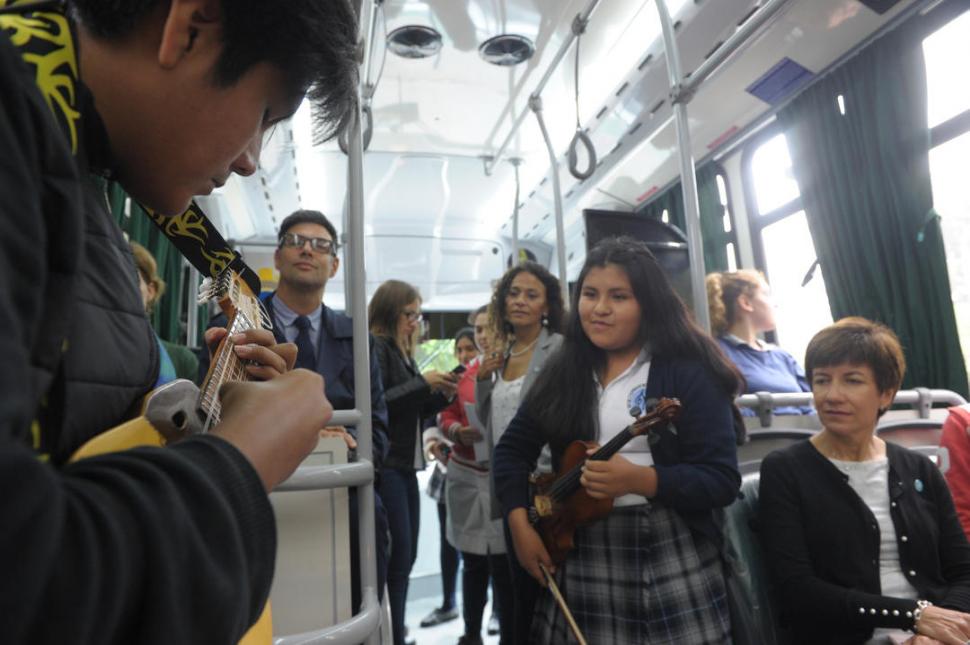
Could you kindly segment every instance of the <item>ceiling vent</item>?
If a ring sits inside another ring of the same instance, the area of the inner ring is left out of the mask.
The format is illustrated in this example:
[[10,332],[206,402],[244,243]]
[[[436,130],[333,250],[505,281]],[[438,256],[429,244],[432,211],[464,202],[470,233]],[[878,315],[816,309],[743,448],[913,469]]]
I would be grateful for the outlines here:
[[431,57],[438,53],[442,46],[442,38],[440,33],[431,27],[416,25],[410,25],[394,29],[387,37],[387,46],[392,53],[405,58],[417,59]]
[[500,66],[513,66],[521,63],[531,58],[535,50],[532,41],[525,37],[513,34],[504,34],[486,40],[479,48],[480,55],[486,62]]

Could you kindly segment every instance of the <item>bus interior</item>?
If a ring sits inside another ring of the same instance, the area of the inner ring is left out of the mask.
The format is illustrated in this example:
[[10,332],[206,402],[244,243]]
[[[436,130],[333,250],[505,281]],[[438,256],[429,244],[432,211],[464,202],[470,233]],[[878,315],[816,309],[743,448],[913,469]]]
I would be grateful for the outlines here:
[[[308,103],[276,127],[264,144],[257,173],[233,178],[198,203],[271,291],[276,281],[273,259],[279,222],[295,209],[319,209],[335,223],[342,246],[341,267],[326,289],[325,305],[355,317],[355,341],[366,343],[366,304],[381,282],[400,278],[419,288],[427,333],[418,362],[448,370],[455,365],[450,339],[471,311],[488,302],[496,281],[513,261],[528,257],[544,265],[565,284],[575,281],[592,241],[619,232],[646,238],[669,254],[670,275],[700,323],[708,326],[704,272],[754,268],[766,275],[776,304],[777,331],[767,337],[801,360],[811,335],[851,309],[846,274],[862,275],[873,291],[863,314],[916,330],[927,320],[947,319],[951,332],[932,341],[936,360],[906,355],[913,369],[884,425],[885,436],[932,454],[945,467],[936,449],[946,406],[965,403],[970,349],[970,183],[965,178],[970,149],[970,6],[963,0],[360,0],[360,119],[337,140],[313,146]],[[345,592],[348,576],[347,486],[368,487],[368,473],[334,474],[348,457],[338,444],[324,442],[300,471],[320,486],[294,480],[273,496],[280,524],[280,556],[273,597],[277,642],[391,642],[377,607],[352,615]],[[886,122],[879,113],[908,108],[906,79],[894,73],[886,42],[903,35],[922,42],[922,110],[907,135],[927,148],[932,207],[926,212],[890,212],[885,206],[912,186],[893,183],[891,142],[859,153]],[[765,453],[819,429],[815,418],[786,419],[771,410],[793,402],[810,405],[810,393],[771,396],[747,395],[749,443],[738,450],[747,485]],[[433,501],[422,493],[421,541],[409,599],[410,635],[420,643],[454,643],[461,621],[422,631],[416,622],[440,598],[437,521]],[[198,347],[211,310],[193,305],[201,277],[188,265],[173,261],[168,268],[174,293],[157,314],[170,322],[156,328],[170,340]],[[849,125],[850,141],[833,129],[811,133],[829,162],[824,173],[804,169],[807,124],[854,117],[865,126]],[[831,221],[816,213],[839,205],[841,225],[863,229],[848,245],[832,243]],[[935,254],[934,274],[920,254]]]

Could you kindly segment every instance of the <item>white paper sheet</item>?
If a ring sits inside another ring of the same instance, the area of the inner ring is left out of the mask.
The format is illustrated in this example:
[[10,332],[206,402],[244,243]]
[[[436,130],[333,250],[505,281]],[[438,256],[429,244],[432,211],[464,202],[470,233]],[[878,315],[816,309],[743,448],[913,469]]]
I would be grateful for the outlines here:
[[478,430],[482,434],[482,439],[473,444],[474,452],[476,461],[489,461],[491,456],[491,451],[485,438],[485,429],[477,415],[475,404],[466,402],[464,406],[467,418],[470,426]]

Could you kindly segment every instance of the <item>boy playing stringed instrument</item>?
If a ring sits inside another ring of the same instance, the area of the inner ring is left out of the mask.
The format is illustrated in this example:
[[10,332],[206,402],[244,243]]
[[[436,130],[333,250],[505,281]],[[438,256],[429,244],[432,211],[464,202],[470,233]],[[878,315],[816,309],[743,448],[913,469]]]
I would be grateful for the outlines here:
[[[0,329],[0,571],[0,633],[4,642],[123,643],[234,643],[257,618],[268,594],[274,564],[275,529],[266,491],[285,479],[311,450],[332,412],[318,374],[292,368],[296,348],[277,344],[269,332],[252,330],[235,339],[239,357],[254,362],[249,373],[267,383],[234,383],[221,390],[222,421],[209,433],[163,449],[143,448],[65,463],[79,445],[124,421],[155,380],[158,352],[139,297],[134,268],[125,240],[106,209],[104,194],[88,173],[114,179],[170,229],[201,240],[209,233],[189,206],[191,198],[224,183],[231,173],[250,175],[256,170],[263,135],[272,125],[291,116],[307,91],[317,107],[321,139],[343,126],[354,100],[356,20],[346,1],[289,0],[283,3],[206,0],[72,0],[68,3],[0,0]],[[211,262],[229,263],[228,257],[210,253]]]

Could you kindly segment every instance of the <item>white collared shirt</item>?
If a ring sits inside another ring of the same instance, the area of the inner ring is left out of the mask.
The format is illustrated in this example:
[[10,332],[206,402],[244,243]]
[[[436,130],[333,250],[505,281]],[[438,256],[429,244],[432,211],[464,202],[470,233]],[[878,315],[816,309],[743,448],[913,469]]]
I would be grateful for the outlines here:
[[[646,411],[646,385],[650,367],[650,354],[644,349],[629,367],[604,387],[599,383],[599,379],[594,375],[598,399],[598,420],[599,424],[598,441],[603,446],[632,423],[637,417]],[[653,459],[646,436],[640,436],[631,440],[621,449],[620,454],[634,464],[645,466],[653,466]],[[614,507],[644,504],[648,501],[644,496],[629,494],[614,499]]]

